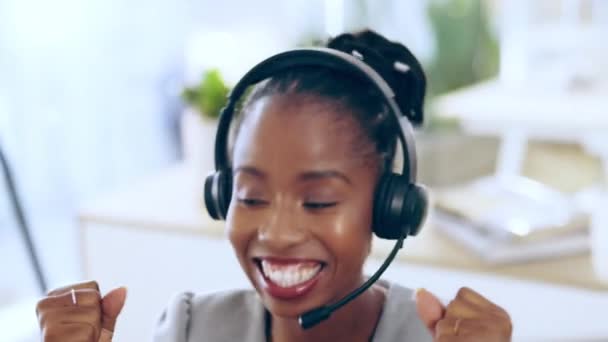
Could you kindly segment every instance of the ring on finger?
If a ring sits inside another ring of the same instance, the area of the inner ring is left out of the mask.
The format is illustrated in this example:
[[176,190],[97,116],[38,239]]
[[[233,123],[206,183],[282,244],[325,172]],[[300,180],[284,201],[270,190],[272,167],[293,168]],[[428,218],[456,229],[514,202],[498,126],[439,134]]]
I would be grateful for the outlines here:
[[455,322],[453,329],[453,331],[454,335],[458,335],[460,326],[462,319],[460,318],[458,318]]
[[71,291],[71,295],[73,304],[76,305],[77,305],[77,300],[76,293],[74,288],[72,288]]

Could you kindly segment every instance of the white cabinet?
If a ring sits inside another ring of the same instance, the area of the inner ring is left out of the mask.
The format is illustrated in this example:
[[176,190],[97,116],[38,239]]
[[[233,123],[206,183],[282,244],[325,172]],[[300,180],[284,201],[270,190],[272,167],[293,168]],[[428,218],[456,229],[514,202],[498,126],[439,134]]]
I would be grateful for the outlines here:
[[114,226],[88,224],[84,236],[86,278],[98,280],[104,292],[114,287],[127,286],[128,290],[127,302],[118,324],[115,341],[148,341],[155,324],[171,295],[181,291],[210,292],[233,288],[242,288],[248,286],[248,281],[243,274],[228,242],[223,239],[211,239],[190,234],[175,234]]

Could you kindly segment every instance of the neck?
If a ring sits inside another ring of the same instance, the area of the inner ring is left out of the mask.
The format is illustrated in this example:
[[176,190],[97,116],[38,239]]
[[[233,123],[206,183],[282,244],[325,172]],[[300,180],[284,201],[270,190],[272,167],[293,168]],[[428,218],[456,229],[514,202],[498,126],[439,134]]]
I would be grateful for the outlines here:
[[326,320],[311,328],[306,330],[301,328],[296,318],[289,318],[279,317],[272,315],[271,336],[272,342],[295,341],[329,341],[333,342],[338,341],[369,341],[373,335],[376,326],[380,317],[385,298],[385,291],[380,285],[374,285],[354,300],[336,311]]

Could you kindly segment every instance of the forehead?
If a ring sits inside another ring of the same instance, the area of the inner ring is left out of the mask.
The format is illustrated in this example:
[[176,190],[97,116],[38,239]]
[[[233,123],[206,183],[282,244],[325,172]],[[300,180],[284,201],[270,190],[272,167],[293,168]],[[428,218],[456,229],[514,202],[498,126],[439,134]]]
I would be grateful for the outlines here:
[[248,111],[240,129],[235,143],[234,154],[234,166],[245,165],[252,165],[264,168],[278,167],[287,170],[304,170],[313,168],[334,167],[349,167],[352,163],[354,126],[353,119],[337,117],[342,113],[338,113],[331,106],[298,96],[276,96],[274,97],[265,97],[257,101]]

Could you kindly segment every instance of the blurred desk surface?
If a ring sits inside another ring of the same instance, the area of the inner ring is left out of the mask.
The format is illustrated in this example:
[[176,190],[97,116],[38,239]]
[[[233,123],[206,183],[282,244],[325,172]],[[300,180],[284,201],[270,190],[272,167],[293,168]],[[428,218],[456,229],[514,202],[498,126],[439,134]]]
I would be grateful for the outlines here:
[[604,137],[608,132],[608,84],[595,84],[581,89],[561,90],[535,85],[515,87],[505,85],[495,79],[451,92],[436,99],[433,106],[438,115],[445,118],[457,118],[465,129],[471,132],[498,134],[511,129],[520,129],[525,131],[527,135],[543,139],[580,141],[588,135],[600,134]]
[[[128,189],[107,195],[81,208],[79,212],[80,227],[83,231],[88,223],[97,223],[127,227],[142,230],[163,231],[168,233],[205,235],[211,238],[224,238],[224,223],[211,220],[206,214],[202,199],[203,177],[185,164],[179,164],[157,175],[136,182]],[[594,290],[608,290],[608,284],[602,283],[594,276],[590,256],[586,255],[532,263],[496,267],[485,265],[472,254],[442,236],[436,234],[432,226],[427,226],[418,237],[406,241],[403,250],[398,254],[397,261],[460,270],[478,272],[486,274]],[[374,244],[373,257],[384,258],[395,242],[377,239]]]

